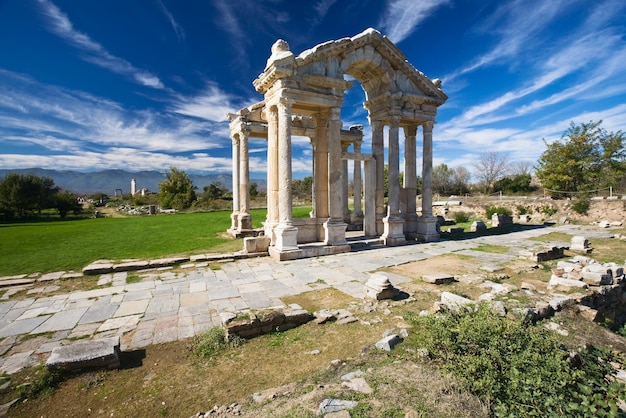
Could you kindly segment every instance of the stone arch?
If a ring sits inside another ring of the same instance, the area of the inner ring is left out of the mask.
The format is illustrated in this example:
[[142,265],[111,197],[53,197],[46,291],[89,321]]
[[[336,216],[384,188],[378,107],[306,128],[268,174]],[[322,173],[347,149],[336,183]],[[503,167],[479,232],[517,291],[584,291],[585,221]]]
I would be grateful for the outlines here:
[[[322,254],[326,251],[341,252],[351,249],[346,240],[347,175],[346,160],[365,164],[365,209],[363,229],[380,236],[385,244],[394,245],[416,238],[426,241],[437,239],[436,220],[432,215],[431,177],[432,173],[432,131],[437,109],[448,98],[441,89],[440,82],[431,80],[412,66],[394,44],[373,28],[353,37],[322,43],[295,56],[286,41],[278,40],[274,45],[264,71],[253,83],[258,92],[264,95],[264,101],[230,116],[233,141],[243,137],[236,135],[240,126],[262,126],[257,131],[268,138],[268,216],[264,228],[265,234],[271,237],[270,254],[281,260]],[[299,129],[310,137],[313,148],[314,186],[314,212],[319,230],[313,235],[325,245],[312,252],[298,246],[303,240],[298,224],[291,217],[291,134]],[[371,154],[361,152],[362,129],[358,140],[342,129],[341,112],[345,91],[353,85],[344,75],[359,81],[365,93],[365,104],[372,129]],[[415,142],[419,125],[423,128],[423,186],[422,213],[418,220],[416,208]],[[383,198],[384,138],[387,131],[390,181],[389,207],[385,211]],[[405,172],[413,179],[400,188],[397,181],[399,173],[399,133],[402,128],[405,133]],[[254,116],[261,108],[266,120]],[[246,158],[239,148],[238,159]],[[310,121],[312,125],[303,126],[301,121]]]

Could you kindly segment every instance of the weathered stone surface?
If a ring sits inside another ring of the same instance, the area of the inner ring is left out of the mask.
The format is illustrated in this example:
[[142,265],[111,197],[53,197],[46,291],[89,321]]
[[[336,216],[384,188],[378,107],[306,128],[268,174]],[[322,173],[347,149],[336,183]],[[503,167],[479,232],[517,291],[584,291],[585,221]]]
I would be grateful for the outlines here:
[[442,292],[440,297],[441,303],[445,305],[448,309],[453,310],[457,310],[468,306],[474,304],[473,300],[448,292]]
[[114,369],[120,367],[120,342],[119,336],[90,341],[83,341],[66,346],[55,347],[46,362],[47,369],[61,369],[64,371],[72,371],[90,368],[103,368]]
[[554,290],[567,291],[574,288],[581,289],[585,289],[589,286],[587,283],[577,280],[573,280],[556,276],[553,275],[550,280],[548,284],[548,290]]
[[478,232],[487,230],[487,228],[483,221],[475,221],[471,224],[470,229],[470,231],[473,232]]
[[590,253],[592,250],[589,245],[589,242],[587,238],[583,236],[575,236],[571,238],[570,250],[575,251],[583,252],[586,253]]
[[449,274],[441,273],[437,273],[435,274],[427,274],[422,276],[422,280],[427,283],[434,284],[438,285],[447,283],[454,282],[455,280],[454,276]]
[[102,263],[94,263],[87,266],[83,268],[82,273],[85,275],[95,275],[107,273],[112,272],[114,265],[113,263]]
[[326,414],[352,409],[357,406],[358,402],[354,401],[343,400],[337,399],[328,398],[323,400],[320,404],[318,408],[317,415],[323,416]]
[[510,225],[514,224],[513,223],[511,215],[494,213],[491,219],[491,223],[493,227],[500,227]]
[[359,393],[369,394],[374,393],[372,389],[363,377],[358,377],[342,382],[342,387],[345,387]]
[[386,351],[390,351],[399,343],[403,341],[402,337],[401,337],[397,334],[393,334],[382,339],[375,343],[375,347]]
[[399,295],[400,291],[392,285],[387,276],[380,274],[372,274],[368,280],[365,285],[365,293],[366,297],[377,300],[392,299],[396,298]]

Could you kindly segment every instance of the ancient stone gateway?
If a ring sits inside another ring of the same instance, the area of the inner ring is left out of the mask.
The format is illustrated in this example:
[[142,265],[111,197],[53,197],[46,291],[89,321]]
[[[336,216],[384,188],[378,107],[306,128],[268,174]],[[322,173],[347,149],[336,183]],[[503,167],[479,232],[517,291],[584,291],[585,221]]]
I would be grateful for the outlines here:
[[[264,100],[229,116],[233,151],[233,208],[231,233],[240,236],[252,232],[249,208],[249,185],[248,138],[267,138],[267,218],[264,224],[264,233],[270,240],[269,252],[272,257],[283,260],[350,251],[345,234],[349,223],[361,224],[365,236],[379,236],[386,245],[398,245],[410,240],[433,241],[439,238],[432,209],[432,135],[437,108],[447,100],[439,80],[431,80],[412,66],[394,44],[373,28],[355,36],[320,44],[295,56],[285,41],[279,39],[273,46],[264,71],[253,83],[257,91],[264,95]],[[310,137],[313,150],[313,208],[310,219],[293,219],[292,214],[292,154],[291,135]],[[364,104],[371,127],[371,154],[362,153],[363,129],[357,126],[342,130],[341,111],[345,91],[354,85],[349,76],[360,82],[366,97]],[[422,197],[421,217],[416,212],[416,136],[421,125],[423,138]],[[348,160],[354,160],[354,212],[348,211]],[[384,201],[385,130],[387,125],[389,187],[387,208]],[[399,144],[401,127],[404,131],[404,185],[399,185]]]

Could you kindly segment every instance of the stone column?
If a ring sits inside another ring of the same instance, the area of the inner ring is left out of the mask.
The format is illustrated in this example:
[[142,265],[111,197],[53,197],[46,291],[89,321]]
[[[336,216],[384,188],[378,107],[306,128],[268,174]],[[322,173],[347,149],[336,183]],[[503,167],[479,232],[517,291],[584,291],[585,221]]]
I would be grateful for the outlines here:
[[[361,169],[361,160],[354,160],[353,163],[354,164],[353,171],[353,194],[354,210],[351,215],[351,222],[357,224],[361,223],[363,219],[362,202],[362,195],[363,183]],[[361,145],[362,145],[360,141],[356,141],[354,144],[354,151],[357,155],[361,153]]]
[[276,239],[275,248],[278,252],[283,252],[297,250],[297,228],[292,225],[292,190],[291,186],[292,182],[291,127],[291,110],[292,100],[282,97],[278,100],[278,214],[279,224],[274,230]]
[[[348,162],[345,158],[341,160],[342,178],[342,195],[343,217],[343,222],[350,223],[349,197],[348,166]],[[343,142],[341,145],[342,156],[348,150],[349,144]]]
[[233,205],[233,211],[231,215],[231,224],[230,233],[235,235],[239,229],[238,218],[240,208],[239,189],[240,158],[239,141],[239,135],[235,134],[232,138],[232,183]]
[[417,234],[417,220],[418,218],[416,210],[417,185],[416,166],[416,140],[417,126],[409,126],[404,128],[405,134],[405,164],[404,187],[406,191],[407,200],[406,205],[407,211],[405,221],[405,232],[408,239],[415,239]]
[[376,228],[376,235],[382,235],[383,231],[383,224],[382,220],[385,215],[384,204],[384,125],[382,121],[376,120],[371,120],[372,136],[372,152],[375,159],[375,172],[376,176],[375,181],[375,206]]
[[343,181],[341,161],[341,138],[340,138],[342,123],[340,117],[341,108],[335,107],[330,109],[327,135],[328,141],[328,183],[329,195],[328,193],[329,213],[330,219],[324,224],[325,234],[325,239],[324,241],[326,245],[342,245],[346,244],[345,232],[347,224],[343,222]]
[[315,116],[316,124],[316,134],[314,152],[314,165],[313,169],[314,177],[314,195],[315,199],[313,203],[315,217],[324,219],[329,217],[328,196],[328,164],[329,160],[328,151],[328,120],[329,116],[327,111],[323,111]]
[[432,147],[432,132],[435,121],[428,121],[423,124],[423,156],[422,179],[422,214],[418,221],[418,239],[427,242],[439,240],[439,234],[437,230],[437,219],[432,212],[432,162],[433,158]]
[[275,236],[273,231],[278,222],[278,118],[277,107],[274,105],[268,105],[266,112],[268,123],[268,144],[267,167],[267,216],[264,225],[265,235],[271,238],[271,245],[275,245]]
[[239,204],[238,227],[239,232],[252,230],[252,219],[250,213],[249,174],[249,131],[245,130],[242,130],[239,137],[240,146],[239,147],[240,156],[239,160],[240,164],[239,185]]
[[388,215],[383,219],[384,227],[383,238],[385,245],[397,245],[405,242],[405,238],[403,229],[404,221],[400,215],[400,197],[399,174],[399,126],[400,118],[395,116],[390,119],[389,139],[388,160]]
[[374,194],[376,189],[376,160],[372,159],[364,161],[365,181],[365,202],[364,206],[365,212],[363,218],[363,230],[365,236],[373,236],[378,235],[376,229],[375,198]]

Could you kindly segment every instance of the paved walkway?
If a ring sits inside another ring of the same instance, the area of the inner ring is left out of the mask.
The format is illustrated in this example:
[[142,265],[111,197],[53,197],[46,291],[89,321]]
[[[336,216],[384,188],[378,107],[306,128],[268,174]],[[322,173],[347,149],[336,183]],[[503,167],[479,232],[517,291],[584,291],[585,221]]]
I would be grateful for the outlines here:
[[[529,238],[555,231],[590,237],[610,235],[609,231],[586,227],[564,225],[551,228],[536,228],[504,235],[480,237],[464,240],[408,245],[284,262],[277,262],[268,257],[250,259],[221,263],[221,269],[211,269],[207,263],[189,264],[177,272],[165,269],[129,273],[125,272],[100,275],[98,288],[52,296],[32,297],[17,301],[0,301],[0,372],[13,373],[24,367],[45,361],[53,347],[79,339],[121,336],[122,350],[132,350],[151,345],[188,338],[220,323],[219,314],[224,311],[233,312],[248,309],[260,309],[285,306],[281,298],[328,287],[332,287],[356,298],[364,298],[364,284],[369,277],[369,273],[380,269],[447,253],[458,252],[479,258],[483,263],[494,264],[504,263],[516,257],[519,249],[538,246],[538,241],[528,241]],[[512,250],[507,254],[494,254],[470,250],[482,244],[508,245]],[[398,286],[411,279],[397,275],[388,275],[394,285]],[[125,283],[129,274],[142,276],[141,282],[129,284]],[[37,290],[45,291],[45,286]]]

